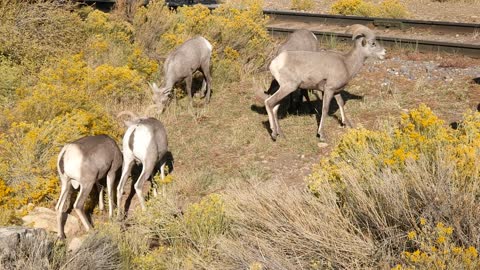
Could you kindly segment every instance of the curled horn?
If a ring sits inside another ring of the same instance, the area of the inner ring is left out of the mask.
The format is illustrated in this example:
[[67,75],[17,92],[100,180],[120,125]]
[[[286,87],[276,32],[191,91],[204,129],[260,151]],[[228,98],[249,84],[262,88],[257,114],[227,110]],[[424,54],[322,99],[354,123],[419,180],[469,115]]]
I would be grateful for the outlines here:
[[117,114],[117,118],[119,118],[124,115],[128,115],[132,118],[130,119],[138,118],[138,115],[130,111],[125,110],[127,111],[122,111]]
[[124,120],[125,125],[128,126],[132,125],[135,120],[136,119],[140,117],[136,114],[130,111],[122,111],[117,114],[117,118],[120,118],[121,116],[126,115],[130,116],[130,120]]
[[367,39],[371,39],[369,40],[375,39],[375,35],[373,31],[367,27],[363,25],[359,24],[353,24],[355,25],[351,25],[347,30],[346,33],[351,33],[352,35],[352,40],[354,40],[358,38],[363,36],[364,37]]

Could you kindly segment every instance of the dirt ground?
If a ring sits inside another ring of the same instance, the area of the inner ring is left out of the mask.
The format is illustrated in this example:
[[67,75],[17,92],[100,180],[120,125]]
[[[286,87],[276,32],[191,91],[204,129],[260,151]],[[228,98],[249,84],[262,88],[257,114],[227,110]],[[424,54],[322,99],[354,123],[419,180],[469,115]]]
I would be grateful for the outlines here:
[[[400,0],[400,2],[406,6],[410,14],[408,18],[414,19],[459,22],[480,23],[480,1],[476,0],[453,0],[442,2],[430,0]],[[265,0],[265,8],[274,9],[287,10],[291,8],[291,0]],[[335,0],[314,0],[315,4],[314,9],[308,12],[325,13],[330,13],[330,6],[337,1]],[[381,0],[374,0],[370,2],[378,3],[382,1]]]
[[[266,70],[244,79],[239,84],[225,85],[214,81],[213,94],[210,104],[205,106],[204,101],[196,97],[193,108],[188,106],[188,98],[184,97],[172,102],[164,113],[156,115],[164,124],[167,130],[170,150],[174,159],[173,182],[180,198],[186,203],[194,201],[211,192],[220,192],[232,184],[251,186],[260,185],[266,181],[274,180],[304,188],[306,177],[312,172],[312,168],[331,151],[348,129],[341,127],[339,123],[340,113],[334,99],[324,127],[328,145],[321,144],[316,137],[321,103],[314,94],[310,93],[311,104],[316,110],[310,110],[310,106],[304,100],[297,110],[283,110],[283,116],[279,122],[286,137],[272,141],[267,130],[268,118],[262,101],[257,94],[268,89],[272,77]],[[459,121],[467,110],[474,110],[480,102],[480,85],[472,80],[480,76],[480,60],[451,54],[423,53],[407,50],[388,50],[386,60],[367,60],[360,72],[347,86],[343,93],[346,113],[357,128],[364,127],[369,129],[390,128],[399,123],[401,114],[424,103],[432,108],[433,112],[445,121],[446,125]],[[335,50],[346,52],[351,46],[338,44]],[[133,197],[131,209],[138,208],[138,199]],[[321,44],[325,49],[332,44]],[[135,110],[141,112],[143,107]],[[178,88],[174,91],[183,91]]]

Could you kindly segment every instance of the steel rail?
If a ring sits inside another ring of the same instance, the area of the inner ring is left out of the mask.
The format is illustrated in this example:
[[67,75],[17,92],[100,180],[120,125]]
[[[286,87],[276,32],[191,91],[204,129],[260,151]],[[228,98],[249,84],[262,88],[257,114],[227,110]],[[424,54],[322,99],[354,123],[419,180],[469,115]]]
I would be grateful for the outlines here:
[[[395,19],[372,17],[350,16],[339,15],[321,14],[302,12],[279,10],[264,9],[263,13],[274,21],[314,24],[328,24],[344,26],[355,24],[372,25],[378,27],[406,29],[411,28],[426,30],[426,29],[441,34],[445,34],[445,32],[468,34],[480,33],[480,24],[423,20]],[[377,36],[384,46],[390,47],[409,48],[420,51],[441,52],[445,52],[466,55],[471,57],[480,58],[480,45],[472,44],[456,43],[404,38]],[[351,35],[342,33],[318,31],[312,31],[320,39],[335,37],[339,41],[346,41],[351,39]],[[284,35],[292,32],[297,29],[291,28],[283,28],[271,26],[267,26],[268,31],[273,35]],[[83,0],[86,2],[100,2],[113,4],[116,0]],[[207,5],[211,10],[215,9],[218,5]]]
[[[377,36],[376,39],[380,41],[385,47],[396,48],[408,48],[419,51],[440,52],[445,52],[465,55],[477,58],[480,58],[480,46],[478,45],[443,42],[423,40]],[[312,31],[320,41],[334,37],[339,41],[346,41],[351,42],[352,35],[343,33],[316,31]],[[285,35],[293,32],[295,29],[288,28],[268,27],[267,28],[270,34],[274,35]]]

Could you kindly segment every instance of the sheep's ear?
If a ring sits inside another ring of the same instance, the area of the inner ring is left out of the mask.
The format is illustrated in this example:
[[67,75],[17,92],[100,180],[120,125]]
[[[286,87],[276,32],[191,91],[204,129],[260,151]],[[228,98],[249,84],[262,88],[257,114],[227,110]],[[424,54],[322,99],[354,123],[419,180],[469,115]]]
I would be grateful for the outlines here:
[[362,42],[362,46],[365,47],[367,43],[366,39],[363,39]]

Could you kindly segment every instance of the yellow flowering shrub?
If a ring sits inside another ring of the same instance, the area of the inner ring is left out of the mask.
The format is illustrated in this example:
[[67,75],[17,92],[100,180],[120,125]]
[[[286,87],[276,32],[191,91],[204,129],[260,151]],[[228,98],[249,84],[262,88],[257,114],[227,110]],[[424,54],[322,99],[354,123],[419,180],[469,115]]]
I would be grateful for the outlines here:
[[408,17],[409,13],[406,7],[398,0],[384,0],[380,5],[380,16],[392,18],[404,18]]
[[379,8],[374,4],[370,2],[366,2],[362,0],[340,0],[336,2],[331,6],[331,13],[336,14],[346,15],[369,16],[377,16],[380,12]]
[[216,194],[211,194],[202,199],[199,203],[195,203],[189,206],[184,216],[184,220],[185,232],[190,240],[196,242],[195,246],[207,247],[210,245],[212,240],[217,236],[223,233],[226,229],[228,224],[225,213],[224,203],[220,195]]
[[115,67],[108,65],[100,65],[92,71],[91,75],[86,78],[86,92],[94,96],[119,103],[124,103],[128,101],[142,101],[145,97],[145,92],[143,88],[144,80],[135,70],[133,70],[126,66],[120,67]]
[[39,121],[35,123],[19,122],[14,122],[0,141],[0,149],[3,154],[0,158],[0,167],[5,169],[0,172],[0,178],[5,179],[8,202],[8,208],[18,208],[29,203],[37,204],[42,202],[56,200],[59,189],[59,183],[56,166],[57,156],[62,146],[66,143],[87,135],[107,134],[118,139],[120,135],[120,130],[115,121],[103,113],[94,113],[77,109],[49,120]]
[[[84,25],[80,17],[75,12],[71,12],[72,5],[66,2],[61,5],[52,1],[2,1],[0,7],[0,55],[9,59],[16,65],[21,66],[25,74],[22,75],[34,75],[41,69],[43,65],[54,62],[56,57],[67,55],[79,50],[84,46],[86,38]],[[21,79],[27,80],[26,76]]]
[[114,103],[138,101],[145,98],[144,79],[137,71],[126,66],[116,67],[104,64],[94,68],[89,67],[85,61],[82,54],[78,54],[59,61],[58,65],[43,71],[39,76],[39,82],[35,85],[29,88],[17,90],[18,96],[22,98],[8,114],[11,121],[29,121],[34,122],[40,120],[48,120],[65,113],[69,112],[74,109],[81,109],[93,112],[92,113],[100,111],[100,103],[105,106],[107,102]]
[[347,174],[350,169],[360,173],[362,179],[367,179],[372,175],[378,174],[386,168],[390,170],[404,170],[407,161],[415,161],[421,156],[434,159],[440,149],[448,152],[448,158],[455,164],[459,175],[466,177],[479,175],[478,164],[480,155],[480,113],[466,113],[465,119],[457,130],[451,129],[426,106],[422,104],[418,108],[402,114],[400,123],[390,135],[384,131],[372,131],[364,129],[353,129],[346,133],[330,155],[322,160],[320,164],[308,178],[308,185],[312,191],[317,192],[321,182],[326,181],[336,185],[342,174],[337,168],[343,168]]
[[408,17],[408,12],[405,6],[404,6],[397,0],[384,0],[378,5],[371,2],[360,0],[337,0],[331,7],[331,13],[335,14],[374,17],[402,18]]
[[[200,5],[179,7],[176,13],[170,12],[157,2],[149,4],[147,8],[140,8],[136,15],[134,22],[136,34],[136,42],[148,53],[153,53],[164,58],[175,48],[190,38],[200,35],[206,38],[213,46],[212,66],[214,77],[223,78],[227,81],[238,80],[242,74],[258,70],[261,66],[266,64],[271,42],[265,27],[267,21],[263,14],[261,2],[251,0],[242,2],[243,9],[238,8],[232,4],[223,4],[211,12],[206,6]],[[153,24],[161,24],[161,26]]]
[[401,263],[397,264],[393,269],[397,270],[406,269],[476,269],[480,268],[480,260],[478,256],[478,252],[476,248],[472,246],[465,247],[457,245],[453,240],[452,235],[454,231],[452,227],[445,226],[441,221],[434,226],[422,219],[419,229],[408,232],[407,237],[407,246],[412,247],[408,250],[402,252]]

